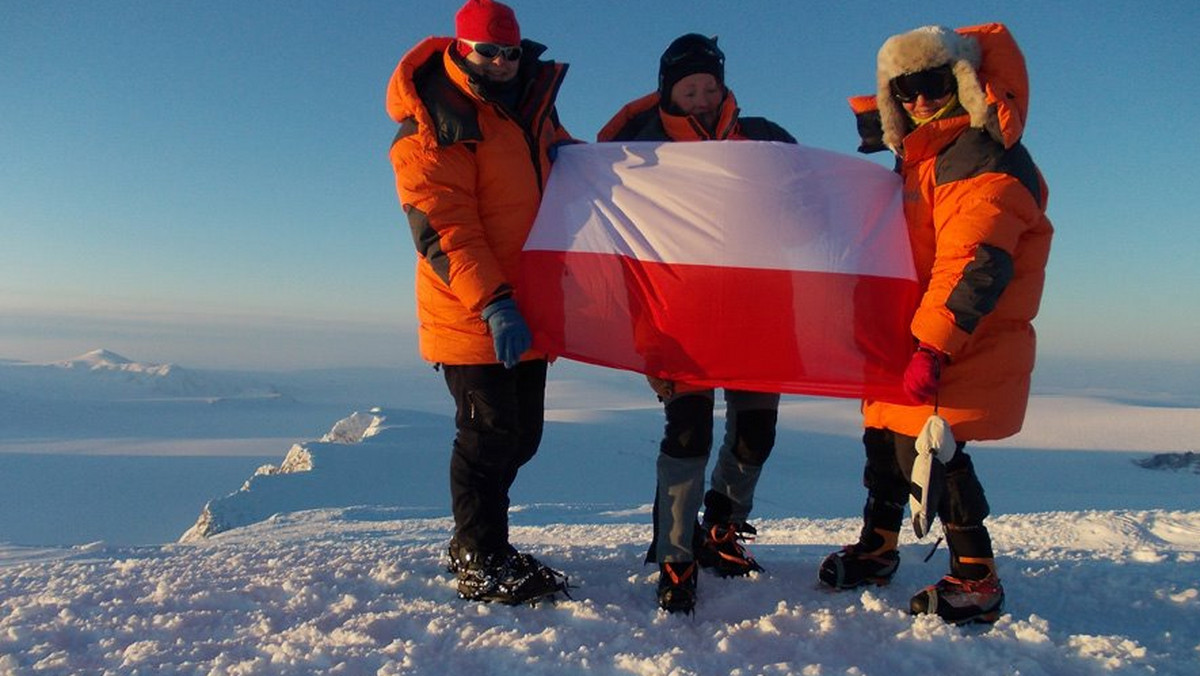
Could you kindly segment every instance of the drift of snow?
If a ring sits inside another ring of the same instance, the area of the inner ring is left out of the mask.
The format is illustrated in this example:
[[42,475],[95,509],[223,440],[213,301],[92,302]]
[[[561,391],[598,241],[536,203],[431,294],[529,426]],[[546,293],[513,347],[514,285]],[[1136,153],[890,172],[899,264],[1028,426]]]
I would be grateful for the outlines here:
[[0,569],[0,674],[57,673],[315,674],[929,674],[1186,674],[1194,672],[1200,639],[1200,512],[1118,511],[1000,515],[990,522],[1009,598],[1006,614],[992,627],[957,628],[905,613],[908,595],[938,577],[947,564],[944,549],[928,563],[920,562],[929,546],[905,538],[901,548],[904,564],[890,587],[834,594],[815,585],[815,569],[823,554],[856,536],[857,519],[783,519],[760,522],[761,537],[754,550],[768,571],[751,579],[722,579],[706,575],[700,580],[701,599],[694,617],[670,616],[654,607],[654,568],[640,563],[649,528],[645,514],[626,514],[620,523],[566,523],[572,505],[529,505],[514,514],[513,542],[571,575],[572,598],[528,608],[482,605],[458,601],[442,553],[452,526],[448,518],[413,518],[404,509],[359,507],[286,514],[194,544],[128,549],[90,548],[60,560]]
[[[414,477],[429,476],[433,469],[428,461],[437,456],[412,457],[422,451],[417,445],[403,443],[404,438],[412,435],[415,427],[429,424],[418,416],[408,424],[397,422],[387,428],[391,442],[376,443],[370,442],[384,431],[384,412],[377,408],[371,413],[356,413],[340,421],[319,441],[292,445],[280,466],[261,466],[239,491],[211,501],[204,507],[196,523],[182,535],[181,541],[187,542],[260,521],[280,512],[291,512],[317,508],[360,504],[397,505],[413,501],[419,492],[401,488],[406,484],[420,484]],[[425,505],[439,502],[440,493],[436,492],[421,500]]]

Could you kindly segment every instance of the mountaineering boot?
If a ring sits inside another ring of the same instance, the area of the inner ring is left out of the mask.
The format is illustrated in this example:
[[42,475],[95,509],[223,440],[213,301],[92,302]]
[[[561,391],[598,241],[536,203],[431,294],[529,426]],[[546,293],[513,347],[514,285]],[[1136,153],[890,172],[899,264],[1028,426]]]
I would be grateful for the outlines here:
[[857,545],[848,545],[841,550],[828,555],[821,564],[819,575],[821,582],[836,589],[851,589],[870,584],[885,585],[889,582],[896,571],[900,560],[899,553],[895,550],[872,553],[861,551]]
[[720,577],[737,577],[746,576],[753,572],[760,572],[764,570],[740,542],[753,541],[756,535],[756,530],[751,524],[717,523],[705,523],[700,528],[704,538],[701,544],[696,550],[697,562],[702,568],[711,569]]
[[898,532],[874,529],[868,537],[872,541],[865,543],[861,540],[827,556],[823,561],[819,570],[819,578],[821,582],[836,589],[851,589],[869,584],[886,585],[896,572],[901,558],[897,550]]
[[981,580],[967,580],[948,575],[935,584],[927,587],[911,598],[910,605],[910,615],[933,614],[952,624],[959,625],[973,622],[982,623],[995,623],[1002,613],[1005,596],[998,577],[993,574]]
[[[447,572],[457,575],[461,570],[465,569],[466,565],[463,557],[467,554],[467,550],[461,546],[456,538],[452,537],[447,549],[447,554],[448,560],[446,566]],[[510,544],[506,544],[502,551],[512,554],[517,554],[517,550]]]
[[660,575],[657,588],[657,595],[659,607],[670,613],[693,613],[696,601],[697,577],[697,568],[695,562],[665,562],[660,565]]
[[549,568],[530,555],[520,553],[510,547],[499,551],[483,554],[472,552],[460,552],[457,575],[458,581],[457,588],[459,597],[466,600],[503,603],[508,605],[531,604],[560,592],[567,596],[567,577],[562,573]]

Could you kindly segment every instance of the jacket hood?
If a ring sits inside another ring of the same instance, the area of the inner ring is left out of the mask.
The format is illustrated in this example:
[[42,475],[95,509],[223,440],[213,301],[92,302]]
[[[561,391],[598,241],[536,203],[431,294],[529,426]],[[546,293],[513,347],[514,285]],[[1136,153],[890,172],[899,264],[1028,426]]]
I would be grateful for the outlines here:
[[[432,120],[417,91],[415,80],[416,71],[427,64],[432,58],[441,58],[446,60],[448,67],[451,61],[446,49],[454,42],[454,38],[430,36],[424,39],[407,52],[401,59],[390,79],[386,95],[386,109],[390,117],[398,123],[411,118],[416,121],[419,129],[433,129]],[[429,143],[436,147],[436,138],[429,138]],[[458,68],[447,69],[447,73],[455,73]]]
[[[452,84],[470,99],[481,100],[470,75],[457,63],[451,47],[456,39],[449,37],[438,37],[432,36],[424,39],[407,52],[401,59],[390,79],[386,95],[386,110],[393,120],[400,123],[407,119],[415,120],[419,130],[425,130],[421,135],[428,147],[433,149],[437,144],[437,137],[431,130],[437,129],[417,87],[420,72],[439,61]],[[546,51],[546,46],[527,39],[520,42],[525,54],[521,63],[522,72],[527,74],[539,66],[538,57]]]
[[[897,76],[949,64],[957,80],[959,102],[968,115],[970,127],[987,130],[996,140],[1011,148],[1023,134],[1029,99],[1028,79],[1023,55],[1007,27],[997,22],[953,30],[939,26],[926,26],[889,38],[880,49],[877,58],[877,84],[876,103],[878,107],[884,144],[898,154],[902,154],[903,139],[911,130],[911,124],[901,105],[890,95],[889,82]],[[858,109],[863,105],[860,101],[851,105]]]

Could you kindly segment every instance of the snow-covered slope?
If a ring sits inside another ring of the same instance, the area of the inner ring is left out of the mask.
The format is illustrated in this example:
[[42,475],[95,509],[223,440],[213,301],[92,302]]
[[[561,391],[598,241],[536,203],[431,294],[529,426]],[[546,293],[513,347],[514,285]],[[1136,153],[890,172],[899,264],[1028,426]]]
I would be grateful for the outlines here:
[[88,548],[64,558],[0,569],[0,673],[345,674],[408,674],[787,675],[927,676],[934,673],[1039,676],[1194,675],[1200,643],[1200,511],[1130,510],[1004,514],[992,520],[992,530],[1008,596],[1007,612],[995,626],[958,628],[906,614],[908,595],[939,577],[947,565],[945,548],[923,564],[928,545],[902,539],[903,564],[891,586],[837,594],[817,587],[814,574],[822,556],[857,535],[857,518],[764,520],[754,550],[768,571],[751,579],[700,578],[700,602],[693,617],[666,615],[654,606],[654,569],[640,562],[650,530],[646,514],[625,514],[608,523],[571,523],[571,505],[544,505],[514,514],[513,542],[569,574],[572,598],[533,607],[488,606],[459,601],[442,559],[451,526],[448,518],[416,518],[402,508],[359,507],[291,513],[194,543],[131,549]]
[[[1085,507],[1191,508],[1200,504],[1189,491],[1200,489],[1193,480],[1141,470],[1132,460],[1147,461],[1145,450],[1163,450],[1181,458],[1179,437],[1200,439],[1200,410],[1137,407],[1081,398],[1044,397],[1036,399],[1028,429],[1013,440],[971,447],[996,511]],[[261,521],[275,514],[316,508],[370,505],[445,510],[449,502],[447,476],[451,422],[447,417],[407,410],[376,407],[338,421],[322,439],[294,444],[280,463],[263,466],[236,491],[210,501],[182,538],[185,542]],[[514,497],[577,503],[575,511],[593,514],[612,508],[633,509],[650,500],[661,415],[656,405],[626,408],[552,409],[540,453],[522,473]],[[762,477],[755,513],[776,516],[799,513],[828,516],[857,512],[861,498],[856,480],[861,470],[855,403],[843,400],[792,398],[782,403],[777,447]],[[1078,449],[1081,439],[1095,442],[1096,448],[1129,453],[1085,453],[1087,461],[1044,449]],[[1040,444],[1038,451],[1027,451],[1021,442]],[[1090,465],[1091,471],[1078,472],[1080,462]]]
[[[760,484],[754,518],[761,535],[751,547],[768,571],[751,579],[724,580],[704,575],[695,617],[666,616],[654,606],[655,570],[640,563],[650,534],[648,504],[663,413],[638,379],[557,366],[552,370],[547,428],[541,451],[517,479],[511,514],[513,542],[570,575],[573,599],[531,607],[482,606],[459,601],[442,559],[451,531],[446,470],[453,427],[439,374],[417,372],[384,407],[341,408],[323,424],[359,410],[308,440],[278,446],[280,461],[234,490],[244,474],[213,490],[208,519],[230,529],[180,543],[122,547],[97,542],[59,547],[0,546],[0,676],[23,674],[613,674],[757,674],[925,676],[939,674],[1191,676],[1200,653],[1200,478],[1184,460],[1200,435],[1200,410],[1183,406],[1140,406],[1078,396],[1035,397],[1026,431],[1006,444],[979,444],[972,450],[993,507],[992,533],[1008,596],[1007,613],[994,627],[956,628],[906,614],[908,596],[947,570],[945,547],[923,562],[932,544],[902,533],[903,564],[892,586],[838,594],[818,588],[814,574],[823,555],[856,537],[862,500],[860,435],[855,402],[787,397],[782,405],[778,444]],[[95,508],[63,485],[69,455],[56,473],[32,474],[14,455],[0,481],[38,485],[59,499],[40,505],[66,515]],[[60,401],[43,422],[61,435],[64,422],[92,409],[113,416],[112,426],[126,425],[132,412],[163,410],[154,399],[96,408],[78,399]],[[126,519],[161,520],[164,504],[181,499],[154,486],[118,484],[114,500],[152,500]],[[250,399],[227,400],[226,410],[247,410],[255,426],[271,425],[281,410]],[[308,393],[361,381],[359,375],[305,375]],[[43,515],[0,498],[3,518],[37,522]],[[158,432],[182,439],[193,431],[178,417],[159,423]],[[27,420],[27,399],[15,397],[0,414]],[[109,480],[99,460],[78,478],[91,484]],[[194,501],[173,533],[180,533],[201,505]],[[330,402],[366,398],[326,391]],[[1138,463],[1166,452],[1173,461]],[[370,386],[380,393],[389,375]]]
[[433,468],[441,462],[441,455],[427,453],[428,444],[420,443],[428,431],[442,432],[439,419],[409,411],[388,411],[376,408],[366,413],[355,413],[337,423],[320,440],[293,445],[279,465],[264,465],[236,492],[213,500],[205,505],[196,523],[183,534],[181,541],[192,541],[263,520],[275,514],[327,507],[354,505],[416,505],[441,506],[442,483],[434,490],[421,492],[419,487],[432,485],[423,478],[442,474]]

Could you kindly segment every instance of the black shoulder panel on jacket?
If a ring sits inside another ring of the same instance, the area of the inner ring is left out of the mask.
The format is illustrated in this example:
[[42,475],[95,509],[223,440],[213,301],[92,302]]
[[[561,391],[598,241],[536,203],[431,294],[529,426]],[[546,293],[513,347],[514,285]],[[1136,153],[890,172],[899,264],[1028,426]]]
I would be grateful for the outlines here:
[[973,333],[980,320],[994,309],[1002,293],[1013,277],[1014,267],[1011,255],[1002,249],[986,244],[979,244],[974,259],[964,267],[961,279],[947,298],[946,307],[952,312],[956,325],[968,334]]
[[935,169],[936,185],[942,185],[988,173],[1002,173],[1017,179],[1030,193],[1038,205],[1044,204],[1039,174],[1031,156],[1020,142],[1006,149],[985,130],[972,128],[967,130],[941,152],[936,161]]
[[887,146],[883,143],[883,134],[881,118],[878,109],[856,114],[857,131],[860,137],[860,144],[857,149],[859,153],[867,154],[887,150]]
[[781,126],[763,117],[742,117],[738,120],[741,133],[751,140],[784,142],[789,143],[797,143],[796,139]]
[[468,96],[455,86],[446,72],[441,58],[430,59],[414,72],[414,84],[421,99],[434,123],[439,146],[446,146],[465,141],[481,141],[482,137],[475,106]]

